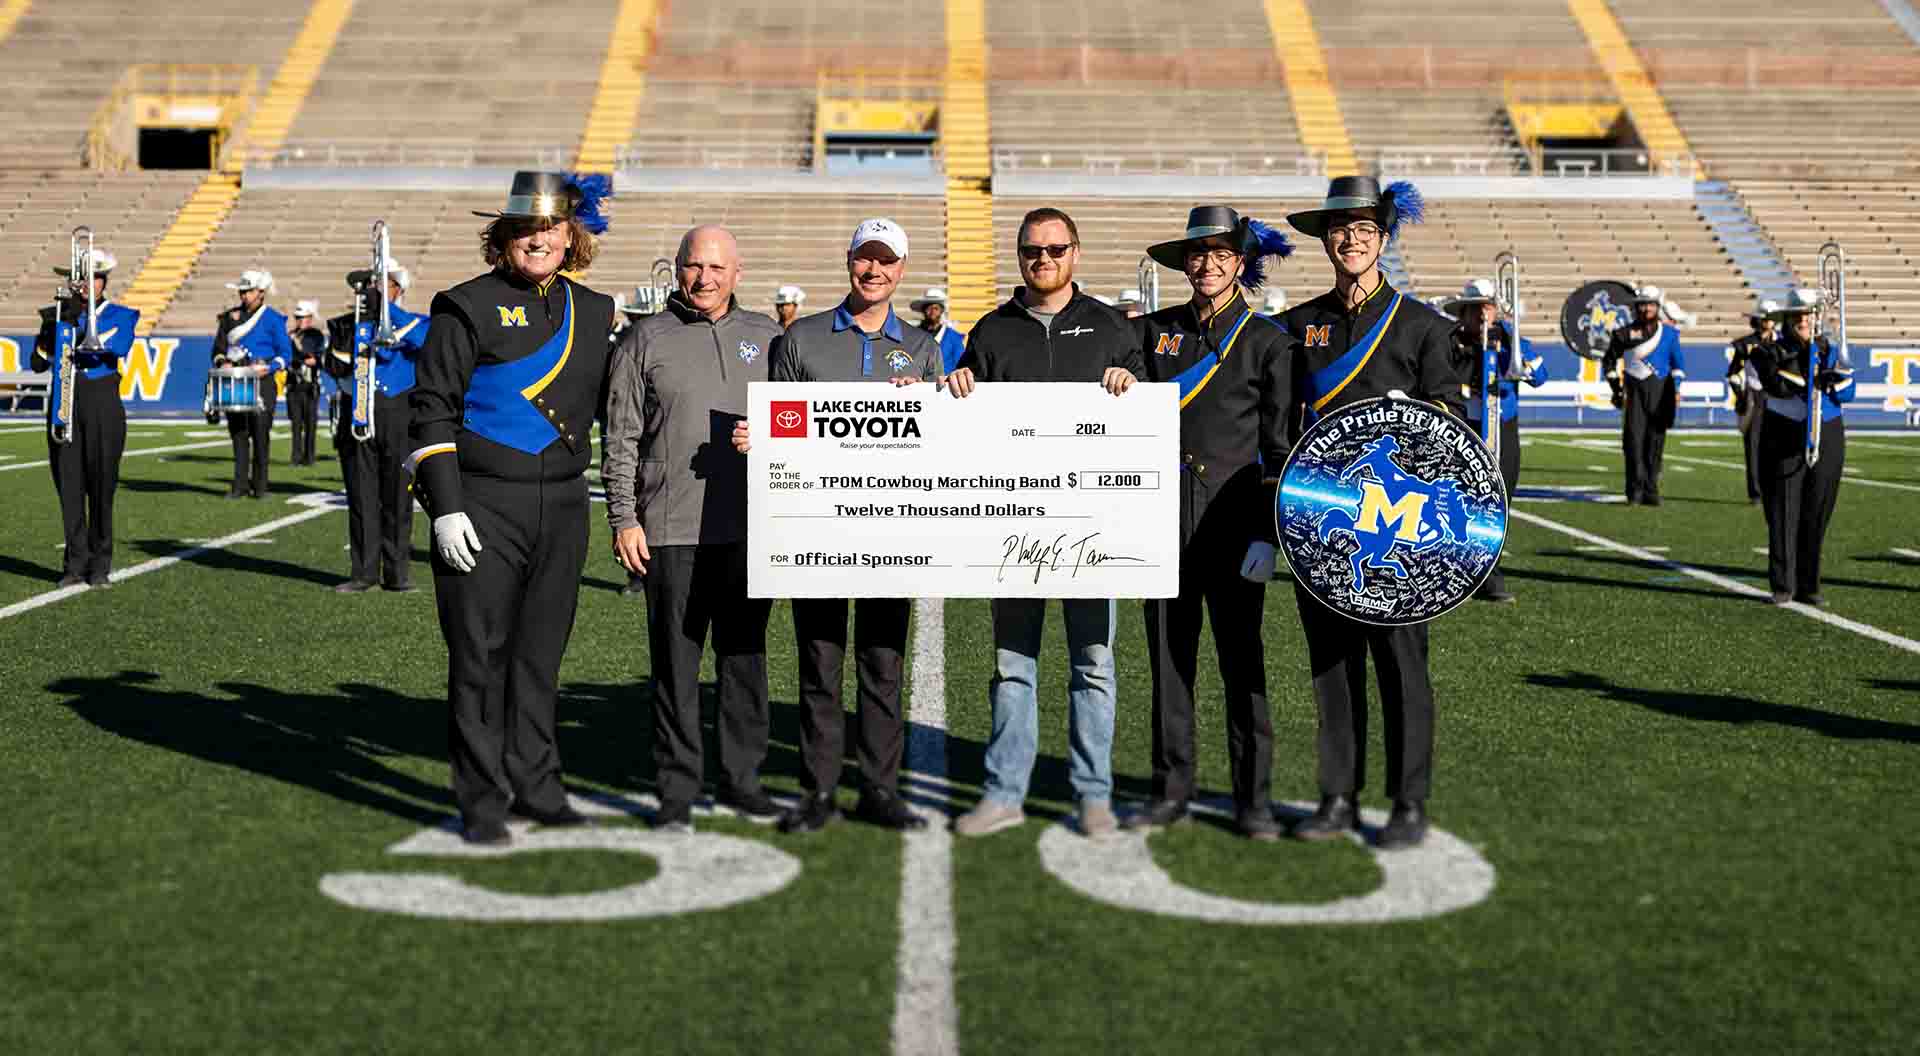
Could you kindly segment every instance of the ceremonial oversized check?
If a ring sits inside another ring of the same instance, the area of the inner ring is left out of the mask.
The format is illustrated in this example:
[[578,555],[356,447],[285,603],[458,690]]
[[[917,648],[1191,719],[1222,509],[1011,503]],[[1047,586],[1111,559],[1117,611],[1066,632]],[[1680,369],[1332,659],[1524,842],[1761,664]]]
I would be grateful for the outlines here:
[[872,383],[754,383],[749,394],[749,596],[756,597],[905,597],[1166,598],[1178,594],[1178,399],[1175,385],[1141,383],[1117,398],[1094,383],[982,383],[964,400],[930,384],[895,387]]

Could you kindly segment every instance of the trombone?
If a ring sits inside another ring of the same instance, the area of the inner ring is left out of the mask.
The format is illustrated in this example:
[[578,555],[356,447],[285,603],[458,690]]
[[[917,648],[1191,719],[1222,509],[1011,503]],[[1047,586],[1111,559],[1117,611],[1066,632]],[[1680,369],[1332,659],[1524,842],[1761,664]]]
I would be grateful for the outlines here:
[[[1517,253],[1506,251],[1496,256],[1494,264],[1494,294],[1497,311],[1511,319],[1511,360],[1517,366],[1521,355],[1520,341],[1522,305],[1520,295],[1520,269]],[[1500,453],[1500,382],[1505,372],[1499,351],[1489,339],[1488,327],[1483,326],[1483,440],[1497,463]]]
[[390,348],[399,341],[392,326],[389,293],[390,236],[386,220],[377,219],[372,223],[370,239],[372,260],[369,272],[374,286],[375,320],[370,342],[362,343],[359,316],[359,297],[356,295],[356,316],[354,336],[354,392],[350,433],[357,442],[371,441],[376,434],[375,407],[377,350]]
[[1818,262],[1820,297],[1817,332],[1809,347],[1806,381],[1807,417],[1805,444],[1805,460],[1809,469],[1819,463],[1824,401],[1816,380],[1821,371],[1819,345],[1824,341],[1833,351],[1835,368],[1842,368],[1850,361],[1846,331],[1845,253],[1836,241],[1828,241],[1820,247]]
[[[92,228],[83,225],[73,229],[70,236],[70,266],[67,285],[56,289],[52,311],[54,323],[53,382],[49,397],[49,436],[54,443],[64,445],[72,443],[77,379],[76,354],[98,355],[106,350],[98,334],[96,288],[94,271],[95,249]],[[78,327],[79,340],[70,348],[63,344],[59,334],[61,302],[69,298],[83,302],[83,315]]]
[[1149,314],[1159,309],[1159,288],[1160,284],[1158,266],[1150,257],[1142,256],[1137,263],[1136,272],[1136,281],[1142,300],[1141,307],[1144,313]]

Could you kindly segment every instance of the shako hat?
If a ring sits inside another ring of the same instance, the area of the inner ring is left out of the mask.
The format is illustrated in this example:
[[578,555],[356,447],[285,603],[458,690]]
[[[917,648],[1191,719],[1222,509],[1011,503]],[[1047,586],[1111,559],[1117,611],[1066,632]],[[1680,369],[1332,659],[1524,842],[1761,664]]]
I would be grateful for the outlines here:
[[588,231],[595,234],[603,233],[608,227],[607,219],[600,211],[601,202],[613,193],[610,176],[596,173],[582,174],[522,170],[514,174],[504,209],[497,211],[472,211],[476,216],[492,219],[537,219],[557,222],[578,218]]
[[1781,317],[1819,312],[1821,304],[1821,290],[1803,287],[1789,290],[1785,302],[1776,306],[1774,314]]
[[1333,215],[1358,210],[1372,212],[1375,220],[1385,233],[1385,240],[1389,242],[1396,238],[1402,223],[1417,224],[1424,220],[1424,200],[1412,183],[1405,181],[1392,182],[1383,192],[1376,178],[1365,176],[1341,176],[1332,179],[1322,204],[1317,208],[1288,214],[1288,222],[1294,229],[1316,238],[1323,238]]
[[1264,283],[1264,257],[1271,255],[1285,258],[1293,253],[1293,247],[1282,233],[1255,219],[1243,217],[1233,208],[1225,205],[1201,205],[1190,210],[1184,234],[1179,238],[1154,244],[1146,248],[1147,255],[1157,263],[1176,271],[1184,271],[1187,253],[1210,237],[1226,237],[1244,258],[1239,281],[1249,289],[1259,289]]

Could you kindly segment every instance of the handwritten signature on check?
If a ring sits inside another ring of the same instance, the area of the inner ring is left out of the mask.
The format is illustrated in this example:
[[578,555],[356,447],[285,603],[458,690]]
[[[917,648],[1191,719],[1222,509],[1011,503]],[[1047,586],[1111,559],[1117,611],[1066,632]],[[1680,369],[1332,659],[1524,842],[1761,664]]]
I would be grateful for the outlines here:
[[1010,567],[1023,573],[1030,568],[1036,584],[1043,575],[1067,570],[1070,576],[1076,576],[1082,567],[1091,568],[1112,563],[1142,563],[1144,558],[1102,551],[1093,543],[1102,533],[1093,532],[1069,542],[1068,533],[1061,533],[1050,539],[1036,539],[1023,534],[1008,535],[1003,540],[1003,553],[996,581],[1004,581]]

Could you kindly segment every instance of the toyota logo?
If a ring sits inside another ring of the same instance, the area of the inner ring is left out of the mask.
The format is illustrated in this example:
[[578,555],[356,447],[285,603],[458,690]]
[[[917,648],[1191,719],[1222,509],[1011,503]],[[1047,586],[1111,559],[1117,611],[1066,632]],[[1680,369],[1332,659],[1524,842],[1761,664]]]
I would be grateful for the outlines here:
[[776,415],[776,422],[783,429],[796,429],[801,425],[802,415],[798,411],[787,410]]

